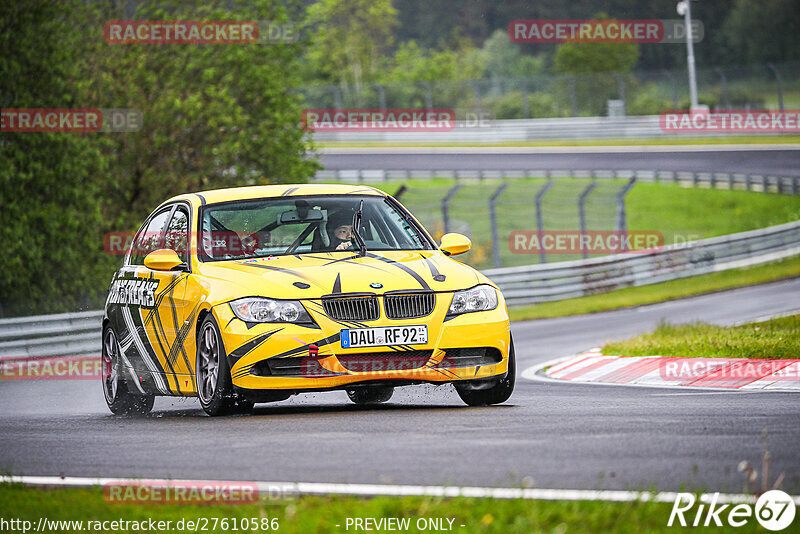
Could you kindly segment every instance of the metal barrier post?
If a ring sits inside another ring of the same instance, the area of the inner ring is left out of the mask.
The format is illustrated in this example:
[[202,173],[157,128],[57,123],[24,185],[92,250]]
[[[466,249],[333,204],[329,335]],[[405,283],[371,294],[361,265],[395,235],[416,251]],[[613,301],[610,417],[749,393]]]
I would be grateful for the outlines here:
[[584,237],[587,231],[585,216],[585,200],[591,192],[596,186],[597,182],[593,181],[583,190],[579,196],[578,202],[579,204],[580,239],[581,239],[582,255],[584,259],[588,258],[588,251],[585,247]]
[[446,196],[442,199],[441,204],[444,228],[444,233],[449,233],[449,203],[453,197],[464,184],[458,183],[447,192]]
[[620,235],[621,250],[625,250],[624,241],[625,243],[624,237],[627,232],[627,221],[625,203],[625,198],[635,184],[637,178],[633,177],[630,180],[617,196],[617,230]]
[[552,186],[555,180],[551,179],[537,192],[535,199],[536,213],[537,226],[540,248],[539,256],[540,258],[540,263],[546,263],[546,254],[543,247],[540,245],[542,244],[544,228],[542,210],[542,201],[544,196]]
[[433,110],[433,105],[432,90],[431,86],[428,82],[420,81],[416,83],[425,89],[426,101],[426,110]]
[[772,70],[776,77],[777,89],[778,96],[779,106],[780,111],[784,111],[783,91],[782,82],[782,77],[777,67],[773,64],[769,62],[768,67]]
[[379,107],[382,112],[386,112],[386,104],[385,91],[382,85],[376,82],[371,85],[377,90],[379,101]]
[[530,112],[528,93],[527,80],[522,78],[521,83],[522,96],[523,102],[523,116],[526,120],[531,118]]
[[725,107],[725,111],[730,109],[730,105],[728,93],[727,82],[727,78],[721,68],[714,68],[715,72],[720,76],[722,85],[723,101]]
[[494,264],[495,268],[501,267],[501,263],[499,246],[498,225],[496,211],[496,202],[508,186],[508,181],[497,188],[491,196],[489,200],[490,219],[491,229],[492,243]]

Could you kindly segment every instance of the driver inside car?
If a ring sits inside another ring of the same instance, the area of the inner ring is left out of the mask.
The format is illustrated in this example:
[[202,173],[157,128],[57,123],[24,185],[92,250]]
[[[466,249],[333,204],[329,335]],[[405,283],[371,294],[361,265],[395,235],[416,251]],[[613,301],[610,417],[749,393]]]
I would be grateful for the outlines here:
[[353,210],[345,209],[334,213],[328,218],[326,229],[330,239],[330,245],[331,249],[337,251],[346,250],[352,248],[354,239],[353,224]]

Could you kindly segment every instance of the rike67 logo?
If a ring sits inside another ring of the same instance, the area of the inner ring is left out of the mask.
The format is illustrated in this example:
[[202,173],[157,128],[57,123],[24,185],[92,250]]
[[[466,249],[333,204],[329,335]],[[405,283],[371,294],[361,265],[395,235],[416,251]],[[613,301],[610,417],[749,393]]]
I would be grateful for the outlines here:
[[741,503],[737,504],[730,503],[720,504],[720,493],[714,493],[710,498],[710,502],[697,503],[698,500],[709,500],[705,495],[698,499],[692,493],[678,493],[670,514],[667,526],[679,525],[683,527],[714,526],[720,527],[724,526],[741,527],[747,524],[755,517],[756,521],[765,529],[772,531],[784,530],[792,524],[796,514],[796,507],[793,497],[780,490],[771,490],[762,494],[756,501],[754,505]]

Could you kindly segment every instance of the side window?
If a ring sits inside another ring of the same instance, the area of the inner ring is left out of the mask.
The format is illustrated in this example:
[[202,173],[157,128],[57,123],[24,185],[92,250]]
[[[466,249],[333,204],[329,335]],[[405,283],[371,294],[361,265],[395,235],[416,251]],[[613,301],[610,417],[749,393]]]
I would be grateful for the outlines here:
[[163,248],[163,238],[162,233],[173,207],[169,207],[156,214],[144,230],[139,233],[135,238],[131,254],[131,259],[130,263],[133,265],[143,265],[144,257],[149,253],[158,249]]
[[189,259],[188,248],[188,213],[184,208],[178,207],[174,213],[169,223],[165,237],[165,248],[174,250],[183,261],[188,264]]

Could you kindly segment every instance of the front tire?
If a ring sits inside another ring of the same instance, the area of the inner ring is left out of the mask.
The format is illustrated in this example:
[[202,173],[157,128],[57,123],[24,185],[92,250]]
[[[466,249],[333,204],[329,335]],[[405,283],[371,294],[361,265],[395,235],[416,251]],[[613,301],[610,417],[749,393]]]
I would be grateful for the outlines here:
[[393,387],[385,387],[373,386],[347,390],[347,395],[352,402],[359,405],[370,404],[378,404],[387,402],[392,397],[394,389]]
[[456,390],[461,399],[469,406],[484,406],[502,403],[509,399],[514,390],[516,370],[515,353],[513,339],[510,344],[507,375],[491,388],[479,390],[474,390],[460,389],[456,386]]
[[254,404],[242,398],[234,392],[229,368],[220,333],[214,320],[210,315],[202,322],[197,339],[197,352],[195,374],[198,395],[202,408],[208,415],[213,416],[250,412]]
[[102,366],[103,370],[102,383],[104,397],[111,412],[116,415],[145,415],[153,409],[155,395],[137,395],[130,393],[126,381],[122,378],[123,368],[121,360],[121,351],[114,332],[110,326],[106,326],[103,332],[102,359]]

